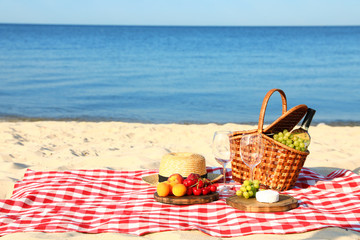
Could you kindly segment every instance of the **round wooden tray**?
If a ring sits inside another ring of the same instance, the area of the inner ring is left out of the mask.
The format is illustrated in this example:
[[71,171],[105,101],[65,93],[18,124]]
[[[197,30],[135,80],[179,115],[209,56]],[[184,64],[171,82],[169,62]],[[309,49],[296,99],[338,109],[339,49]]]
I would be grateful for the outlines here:
[[231,206],[240,210],[242,210],[248,212],[281,212],[290,210],[295,208],[298,207],[298,200],[291,196],[290,195],[280,194],[279,197],[279,201],[274,203],[266,203],[258,202],[255,198],[251,198],[247,199],[236,195],[230,197],[226,199],[226,203]]
[[178,197],[174,196],[172,196],[160,197],[155,191],[154,195],[154,199],[159,202],[168,204],[181,205],[185,205],[200,204],[207,203],[218,200],[219,198],[219,193],[217,192],[211,193],[207,195],[194,196],[194,195]]

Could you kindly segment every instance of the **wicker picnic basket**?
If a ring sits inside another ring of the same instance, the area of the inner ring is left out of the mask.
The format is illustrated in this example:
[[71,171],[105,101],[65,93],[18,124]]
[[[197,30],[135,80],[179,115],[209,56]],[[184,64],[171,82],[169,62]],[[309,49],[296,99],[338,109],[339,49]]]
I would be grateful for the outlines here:
[[[254,168],[254,179],[259,180],[262,187],[281,191],[290,189],[294,186],[300,172],[309,153],[296,150],[278,142],[273,139],[272,135],[277,132],[285,130],[291,131],[299,122],[303,118],[307,111],[307,105],[299,105],[287,111],[287,102],[285,93],[280,89],[271,89],[266,95],[263,101],[259,118],[258,129],[246,131],[234,131],[230,136],[231,161],[232,173],[232,179],[237,182],[241,183],[245,180],[250,178],[249,167],[243,163],[240,154],[240,141],[244,133],[245,134],[253,134],[258,133],[262,135],[264,147],[264,152],[261,163]],[[282,115],[270,125],[264,129],[264,120],[266,108],[271,95],[275,92],[279,92],[282,100]]]

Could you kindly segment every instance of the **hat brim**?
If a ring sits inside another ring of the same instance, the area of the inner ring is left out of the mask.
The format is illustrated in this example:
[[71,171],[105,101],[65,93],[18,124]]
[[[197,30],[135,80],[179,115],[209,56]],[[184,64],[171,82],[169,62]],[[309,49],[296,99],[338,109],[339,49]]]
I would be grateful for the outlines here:
[[[151,175],[144,176],[143,175],[142,180],[151,185],[156,186],[159,182],[159,175],[157,174],[153,174]],[[215,182],[221,179],[223,176],[224,175],[220,174],[207,173],[207,177],[211,182]]]

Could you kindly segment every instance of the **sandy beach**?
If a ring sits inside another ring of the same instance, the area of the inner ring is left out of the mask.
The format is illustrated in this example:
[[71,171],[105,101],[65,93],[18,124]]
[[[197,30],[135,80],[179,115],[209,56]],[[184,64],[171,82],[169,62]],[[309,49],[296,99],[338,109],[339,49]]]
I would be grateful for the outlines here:
[[[231,124],[219,125],[215,124],[191,125],[171,124],[149,124],[114,122],[84,122],[41,121],[37,122],[0,122],[0,158],[1,162],[0,175],[0,198],[5,199],[11,196],[13,188],[15,182],[20,180],[28,168],[35,170],[103,169],[126,170],[149,169],[158,169],[161,157],[168,152],[184,151],[202,154],[206,158],[207,166],[220,166],[213,158],[210,145],[214,131],[219,130],[240,130],[253,129],[258,126]],[[348,169],[360,175],[360,144],[359,140],[360,132],[360,126],[353,127],[347,126],[335,127],[322,124],[310,128],[312,142],[309,149],[310,153],[304,166],[310,168],[325,176],[336,169]],[[327,228],[300,234],[278,235],[253,235],[235,238],[236,239],[360,239],[360,233],[337,228]],[[121,234],[84,234],[71,232],[72,233],[21,233],[5,235],[2,239],[72,239],[76,240],[85,239],[132,239],[136,236]],[[150,239],[216,239],[197,231],[170,231],[172,232],[153,233],[137,238]]]

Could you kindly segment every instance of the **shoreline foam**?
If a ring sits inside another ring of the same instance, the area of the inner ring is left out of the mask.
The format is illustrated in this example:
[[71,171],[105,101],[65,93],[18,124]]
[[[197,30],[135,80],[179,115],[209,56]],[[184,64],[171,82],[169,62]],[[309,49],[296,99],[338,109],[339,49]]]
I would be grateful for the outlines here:
[[[103,118],[94,119],[84,118],[57,118],[35,117],[8,116],[0,116],[0,122],[42,122],[46,121],[53,122],[91,122],[96,123],[105,122],[120,122],[127,123],[150,124],[170,124],[189,125],[193,124],[200,125],[213,124],[224,125],[229,123],[215,122],[203,122],[199,121],[199,122],[194,121],[194,122],[181,121],[175,122],[151,121],[131,120],[128,121],[119,119]],[[348,120],[326,121],[322,121],[312,120],[311,126],[325,125],[337,127],[338,126],[360,126],[360,120]],[[250,122],[232,122],[232,124],[245,125],[257,125],[257,122],[253,122],[249,121]],[[270,124],[270,121],[265,121],[264,124]]]

